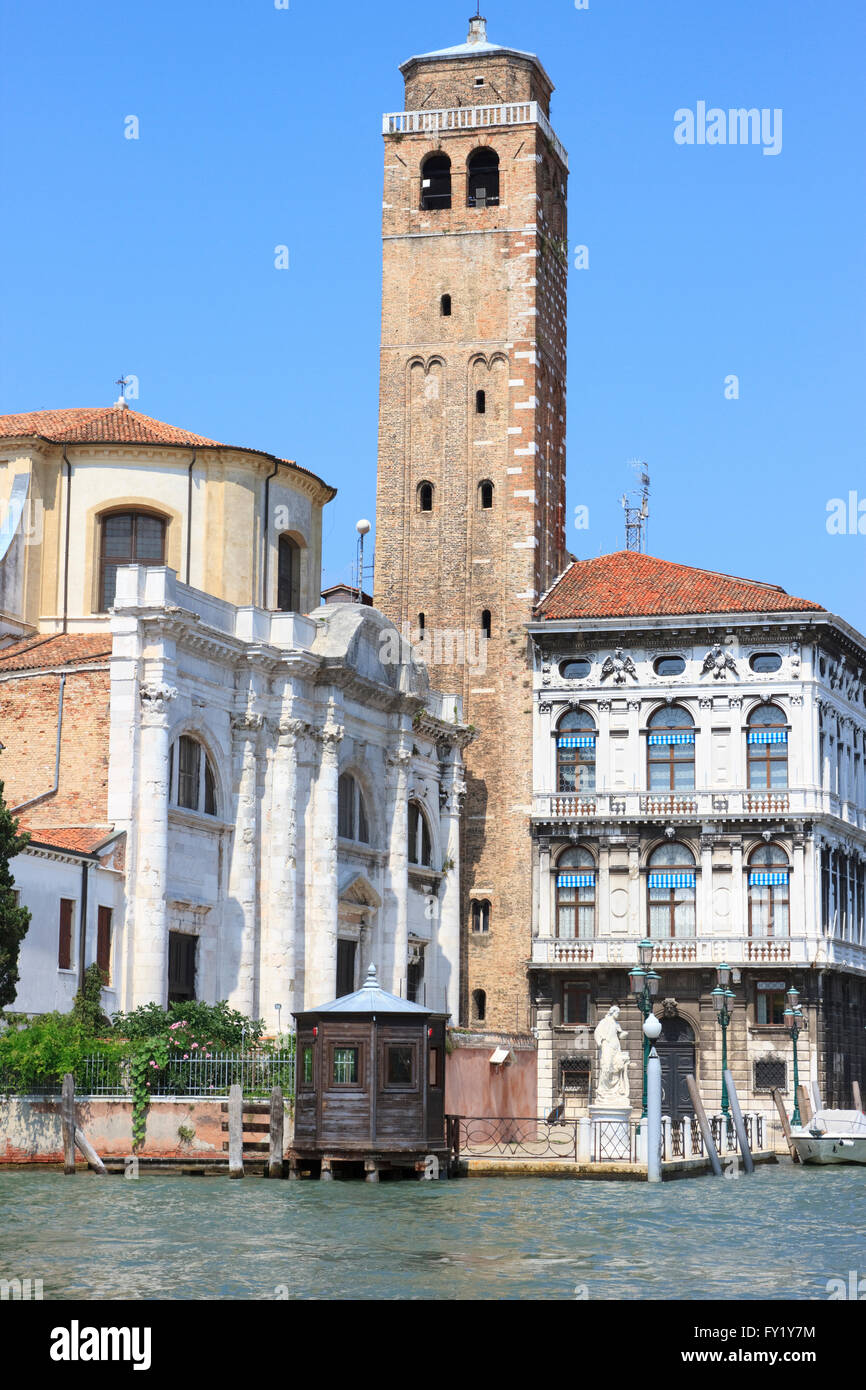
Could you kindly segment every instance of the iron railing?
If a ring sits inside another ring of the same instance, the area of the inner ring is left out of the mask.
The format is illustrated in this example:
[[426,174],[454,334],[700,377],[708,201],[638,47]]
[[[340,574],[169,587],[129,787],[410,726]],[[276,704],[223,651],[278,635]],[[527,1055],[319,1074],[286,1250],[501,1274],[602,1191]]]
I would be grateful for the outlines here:
[[[227,1096],[232,1085],[239,1084],[246,1097],[267,1097],[273,1087],[280,1086],[286,1098],[294,1096],[294,1049],[273,1053],[225,1052],[171,1059],[164,1069],[154,1069],[150,1087],[151,1096],[181,1096],[200,1099]],[[131,1059],[92,1054],[84,1058],[74,1074],[76,1093],[80,1096],[126,1099],[132,1096]],[[28,1084],[27,1092],[51,1095],[60,1094],[62,1078],[47,1078],[38,1088]],[[18,1092],[21,1088],[12,1083],[0,1083],[0,1091]]]
[[[580,1161],[580,1121],[576,1119],[549,1120],[538,1117],[481,1117],[447,1116],[447,1133],[449,1145],[455,1158],[482,1158]],[[592,1120],[585,1122],[589,1129],[586,1159],[593,1162],[637,1162],[637,1125],[626,1122]]]

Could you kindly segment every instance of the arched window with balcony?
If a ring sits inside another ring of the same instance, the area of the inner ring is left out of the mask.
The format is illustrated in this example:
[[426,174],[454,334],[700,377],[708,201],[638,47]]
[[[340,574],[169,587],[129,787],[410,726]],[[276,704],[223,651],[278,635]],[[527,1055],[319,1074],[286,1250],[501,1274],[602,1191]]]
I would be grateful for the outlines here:
[[369,822],[363,792],[357,779],[351,773],[347,772],[340,775],[338,782],[338,835],[343,838],[366,844],[370,844]]
[[594,791],[596,786],[596,727],[592,716],[584,710],[572,710],[561,716],[555,731],[556,763],[556,786],[559,793]]
[[420,205],[423,210],[451,209],[451,161],[447,155],[440,153],[433,153],[424,160],[421,171],[421,201]]
[[166,518],[151,512],[130,510],[106,513],[101,519],[99,579],[100,612],[107,612],[114,604],[117,567],[129,565],[161,565],[165,563]]
[[500,163],[498,154],[490,147],[482,147],[472,153],[467,162],[467,206],[479,208],[498,205],[499,196]]
[[416,800],[411,800],[408,809],[408,857],[410,865],[432,867],[432,841],[429,827],[425,813],[420,803]]
[[212,816],[217,816],[216,780],[211,762],[202,744],[191,735],[181,735],[171,747],[169,758],[169,801],[174,806]]
[[556,866],[556,935],[560,938],[592,939],[595,934],[596,910],[596,865],[591,851],[579,846],[565,850],[559,857]]
[[788,936],[790,932],[790,867],[787,853],[778,845],[770,844],[757,847],[748,858],[748,909],[749,935],[758,938]]
[[649,937],[658,939],[693,938],[696,933],[696,868],[694,854],[688,846],[678,841],[660,846],[650,854],[648,865],[648,909]]
[[675,705],[661,707],[648,720],[647,751],[647,769],[648,791],[660,793],[693,790],[695,786],[695,727],[693,718],[686,708]]
[[755,789],[771,789],[786,788],[788,784],[788,721],[785,713],[780,707],[768,702],[757,707],[749,715],[747,733],[748,787]]

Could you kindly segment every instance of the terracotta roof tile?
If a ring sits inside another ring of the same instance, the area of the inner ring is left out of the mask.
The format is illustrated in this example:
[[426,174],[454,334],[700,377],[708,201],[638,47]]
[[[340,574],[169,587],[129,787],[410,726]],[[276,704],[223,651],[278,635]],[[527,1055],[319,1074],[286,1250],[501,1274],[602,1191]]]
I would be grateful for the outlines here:
[[722,613],[825,611],[820,604],[788,595],[781,587],[691,567],[629,551],[620,551],[594,559],[574,562],[538,605],[537,616],[541,620]]
[[182,446],[223,447],[216,441],[164,423],[126,408],[116,406],[105,408],[80,408],[34,412],[0,416],[0,437],[17,437],[35,435],[57,442],[134,442],[172,444]]
[[41,635],[19,641],[0,649],[0,672],[49,668],[107,660],[111,655],[112,640],[109,632],[97,635],[71,634]]
[[83,854],[91,854],[103,844],[114,831],[111,825],[75,827],[37,827],[21,822],[20,830],[26,830],[37,844]]
[[333,497],[337,492],[308,469],[302,467],[294,461],[276,456],[265,451],[244,446],[231,446],[168,424],[122,406],[114,406],[30,412],[0,416],[0,438],[39,437],[55,443],[135,443],[194,448],[239,448],[241,452],[252,453],[287,465],[320,483]]

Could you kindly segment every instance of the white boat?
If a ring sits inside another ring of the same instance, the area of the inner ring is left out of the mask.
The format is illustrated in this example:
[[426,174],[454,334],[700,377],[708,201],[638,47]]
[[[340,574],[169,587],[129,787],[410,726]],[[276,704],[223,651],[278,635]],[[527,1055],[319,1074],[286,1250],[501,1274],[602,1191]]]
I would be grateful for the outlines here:
[[866,1115],[857,1110],[821,1110],[815,1114],[807,1124],[792,1129],[791,1138],[802,1163],[825,1164],[848,1163],[866,1164]]

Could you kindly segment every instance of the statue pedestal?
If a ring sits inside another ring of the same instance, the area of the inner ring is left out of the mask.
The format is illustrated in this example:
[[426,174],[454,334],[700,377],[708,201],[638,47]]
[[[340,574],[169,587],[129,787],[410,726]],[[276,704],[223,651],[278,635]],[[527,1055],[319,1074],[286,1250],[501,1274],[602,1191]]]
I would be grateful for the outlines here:
[[630,1130],[631,1104],[610,1102],[604,1103],[594,1102],[588,1106],[592,1126],[593,1156],[597,1161],[629,1160],[630,1156]]

